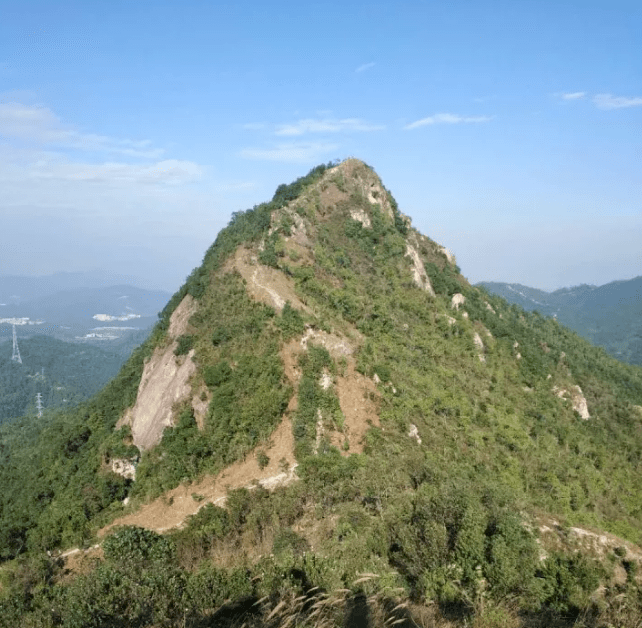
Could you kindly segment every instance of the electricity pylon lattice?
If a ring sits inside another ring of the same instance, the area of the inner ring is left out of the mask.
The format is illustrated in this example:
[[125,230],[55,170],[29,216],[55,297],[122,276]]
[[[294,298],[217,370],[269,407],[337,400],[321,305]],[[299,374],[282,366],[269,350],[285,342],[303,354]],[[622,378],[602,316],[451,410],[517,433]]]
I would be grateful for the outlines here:
[[13,326],[13,347],[12,360],[22,364],[22,362],[19,350],[16,331],[15,324]]
[[36,407],[38,411],[38,418],[42,417],[42,412],[43,408],[42,401],[42,397],[41,393],[37,393],[36,398]]

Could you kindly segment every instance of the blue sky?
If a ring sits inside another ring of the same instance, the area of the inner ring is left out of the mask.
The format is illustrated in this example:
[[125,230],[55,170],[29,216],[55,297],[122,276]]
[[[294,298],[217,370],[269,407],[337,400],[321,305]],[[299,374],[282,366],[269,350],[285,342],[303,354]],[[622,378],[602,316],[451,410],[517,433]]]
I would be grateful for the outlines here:
[[453,251],[464,274],[472,281],[510,281],[547,289],[583,283],[601,284],[642,274],[642,2],[568,0],[341,2],[175,1],[45,2],[0,0],[0,274],[43,274],[101,268],[138,277],[144,285],[176,290],[233,212],[270,199],[277,186],[299,177],[319,163],[355,155],[374,167],[416,228]]

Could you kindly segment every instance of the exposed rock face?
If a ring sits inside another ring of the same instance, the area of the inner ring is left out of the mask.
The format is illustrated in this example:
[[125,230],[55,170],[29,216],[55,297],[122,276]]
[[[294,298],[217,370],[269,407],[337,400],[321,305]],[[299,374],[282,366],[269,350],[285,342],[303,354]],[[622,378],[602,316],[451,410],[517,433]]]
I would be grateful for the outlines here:
[[185,333],[189,319],[195,308],[194,300],[188,294],[171,316],[168,334],[172,341],[163,348],[157,347],[152,356],[145,365],[134,406],[126,411],[116,426],[130,425],[134,444],[141,451],[149,449],[160,442],[164,429],[173,424],[173,405],[191,396],[190,377],[196,371],[196,366],[192,360],[193,350],[186,356],[177,357],[173,354],[177,345],[176,338]]
[[371,227],[371,221],[368,215],[365,210],[361,209],[351,209],[350,214],[352,219],[361,223],[363,227],[367,228]]
[[450,264],[454,264],[456,263],[455,256],[446,247],[440,246],[439,248],[440,252],[444,254]]
[[124,459],[113,459],[111,462],[111,468],[112,472],[122,476],[127,479],[135,480],[136,474],[136,464],[134,460]]
[[308,326],[300,341],[300,345],[302,349],[307,350],[307,345],[309,341],[319,344],[326,348],[332,357],[336,359],[344,356],[348,356],[354,354],[354,349],[347,340],[336,335],[319,330],[312,327]]
[[582,419],[586,420],[590,418],[590,415],[588,409],[587,402],[580,387],[577,385],[569,387],[569,390],[565,389],[561,389],[556,386],[552,390],[558,397],[571,400],[573,410],[577,412]]
[[460,305],[464,305],[466,300],[463,294],[459,293],[457,293],[452,296],[451,305],[452,309],[459,310]]
[[194,391],[193,392],[191,404],[194,411],[194,416],[197,426],[200,430],[204,429],[207,415],[212,395],[205,385]]
[[473,337],[473,341],[476,347],[479,351],[478,355],[480,362],[485,363],[486,359],[484,353],[485,348],[482,340],[479,333],[475,332]]
[[388,198],[388,194],[382,184],[377,175],[368,168],[362,162],[357,159],[348,159],[337,166],[329,170],[326,176],[330,178],[338,174],[342,174],[346,180],[350,180],[364,197],[373,205],[378,205],[384,215],[394,219],[394,213]]
[[435,297],[435,293],[418,252],[412,245],[407,244],[406,252],[406,256],[410,257],[412,264],[412,269],[413,279],[416,285],[429,293]]
[[327,390],[333,385],[333,381],[331,376],[329,373],[325,372],[322,375],[319,383],[323,390]]
[[277,311],[281,311],[288,300],[294,308],[307,311],[307,309],[296,295],[292,280],[279,271],[259,263],[257,259],[241,246],[235,253],[233,264],[229,269],[237,270],[245,280],[250,296],[256,300],[270,306],[274,307]]

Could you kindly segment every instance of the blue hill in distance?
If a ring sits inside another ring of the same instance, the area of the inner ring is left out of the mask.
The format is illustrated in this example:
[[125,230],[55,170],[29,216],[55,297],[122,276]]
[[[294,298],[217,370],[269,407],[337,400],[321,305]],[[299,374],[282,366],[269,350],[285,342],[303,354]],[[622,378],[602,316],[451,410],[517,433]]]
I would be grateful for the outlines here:
[[502,297],[510,303],[516,304],[528,311],[537,311],[546,316],[553,317],[596,345],[600,346],[617,359],[633,364],[642,365],[642,275],[632,279],[615,281],[601,286],[582,285],[559,289],[553,292],[548,292],[519,284],[496,282],[481,282],[475,285],[483,287],[489,292]]

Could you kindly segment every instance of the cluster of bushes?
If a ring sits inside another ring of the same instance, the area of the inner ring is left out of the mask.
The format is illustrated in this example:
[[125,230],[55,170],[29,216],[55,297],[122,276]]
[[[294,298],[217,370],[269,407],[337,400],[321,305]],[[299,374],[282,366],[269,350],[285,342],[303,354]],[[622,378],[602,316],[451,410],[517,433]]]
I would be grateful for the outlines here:
[[335,371],[335,365],[327,350],[323,346],[308,345],[308,350],[300,355],[299,363],[302,373],[298,389],[298,404],[293,423],[293,432],[295,440],[295,454],[298,460],[302,461],[314,453],[323,453],[330,447],[324,438],[316,447],[317,433],[317,423],[341,421],[341,411],[335,393],[330,389],[324,390],[320,383],[324,368],[331,372]]
[[[497,490],[453,482],[436,486],[424,481],[417,489],[383,497],[359,496],[360,478],[344,479],[357,493],[326,505],[326,513],[317,512],[318,525],[324,525],[325,514],[332,513],[334,522],[315,553],[311,551],[309,542],[292,528],[318,499],[324,488],[304,478],[303,483],[271,494],[262,489],[230,491],[225,509],[207,504],[183,528],[166,537],[137,527],[119,528],[103,542],[104,560],[97,562],[91,572],[60,581],[61,565],[48,557],[22,560],[11,565],[0,592],[0,626],[30,625],[91,626],[199,626],[208,621],[226,625],[269,626],[277,607],[288,606],[297,621],[315,623],[320,600],[328,598],[339,612],[325,615],[329,625],[341,625],[360,598],[364,617],[381,617],[380,625],[398,619],[413,620],[413,614],[430,605],[456,612],[464,626],[486,617],[490,627],[508,625],[517,606],[525,613],[546,614],[553,624],[562,626],[593,606],[590,597],[605,574],[603,566],[583,556],[554,553],[541,562],[538,557],[539,549],[529,531]],[[606,593],[636,608],[634,587]],[[416,610],[395,616],[392,608],[408,608],[399,601],[410,599]],[[211,556],[227,555],[224,565],[215,565]],[[307,604],[295,604],[294,599],[309,600]]]
[[43,416],[43,421],[21,420],[0,427],[0,453],[3,462],[0,466],[0,483],[3,489],[0,495],[0,559],[11,559],[24,552],[52,550],[61,545],[68,546],[81,545],[91,539],[97,525],[107,520],[117,506],[130,493],[132,482],[111,472],[103,463],[114,446],[114,428],[123,411],[135,402],[145,358],[150,355],[154,340],[150,338],[136,349],[114,378],[91,400],[71,410]]

